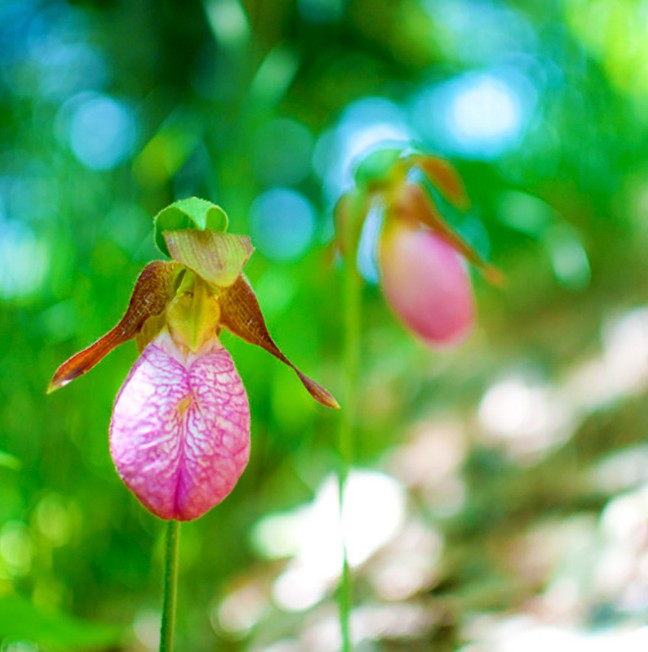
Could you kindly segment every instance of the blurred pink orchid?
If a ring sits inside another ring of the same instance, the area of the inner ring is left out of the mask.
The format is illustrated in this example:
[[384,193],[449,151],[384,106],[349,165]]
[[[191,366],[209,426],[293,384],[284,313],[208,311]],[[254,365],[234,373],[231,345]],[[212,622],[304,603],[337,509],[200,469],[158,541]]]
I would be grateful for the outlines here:
[[475,308],[469,275],[464,260],[445,240],[428,229],[406,223],[396,223],[384,234],[379,245],[379,257],[382,289],[388,303],[404,324],[424,341],[432,345],[455,344],[467,337],[474,325]]
[[500,282],[501,276],[497,270],[483,262],[474,250],[449,227],[422,181],[413,183],[410,179],[412,170],[419,170],[455,208],[466,209],[469,204],[461,179],[449,164],[438,158],[417,154],[402,156],[398,150],[381,150],[371,155],[360,165],[356,174],[357,187],[341,198],[336,209],[337,224],[343,247],[357,248],[365,217],[371,208],[378,206],[382,211],[384,221],[378,244],[378,257],[381,287],[388,304],[402,323],[428,346],[455,345],[466,338],[472,330],[475,319],[475,304],[467,265],[468,261],[478,266],[491,282]]

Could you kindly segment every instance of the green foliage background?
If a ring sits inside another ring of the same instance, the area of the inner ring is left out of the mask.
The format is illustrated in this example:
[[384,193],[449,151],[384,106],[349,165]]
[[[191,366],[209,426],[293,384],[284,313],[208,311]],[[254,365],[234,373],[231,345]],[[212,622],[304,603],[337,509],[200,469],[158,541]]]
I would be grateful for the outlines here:
[[[358,466],[390,474],[407,489],[407,517],[399,535],[357,570],[356,595],[359,623],[374,608],[385,627],[364,627],[360,650],[499,650],[502,622],[557,624],[580,633],[639,629],[648,612],[646,513],[648,334],[645,299],[648,282],[648,82],[644,0],[560,0],[483,2],[476,0],[258,0],[45,2],[0,0],[0,638],[4,650],[153,650],[159,601],[162,524],[142,509],[116,477],[106,442],[113,399],[137,354],[133,343],[120,348],[89,374],[49,398],[43,393],[58,364],[105,332],[122,314],[138,271],[157,255],[151,237],[151,217],[175,198],[200,195],[225,207],[234,233],[255,233],[251,217],[260,195],[279,186],[311,203],[315,229],[295,256],[260,241],[248,270],[274,337],[293,361],[336,394],[341,386],[340,272],[332,251],[330,178],[345,157],[339,143],[349,108],[368,98],[382,98],[412,128],[413,142],[453,160],[464,179],[474,206],[467,214],[449,216],[466,237],[508,277],[503,289],[474,278],[480,318],[472,338],[456,351],[427,351],[396,323],[374,283],[364,287],[361,411],[356,453]],[[229,337],[227,345],[248,388],[254,418],[251,463],[231,498],[203,518],[183,527],[178,650],[333,650],[318,625],[334,626],[334,588],[304,612],[284,610],[272,597],[272,585],[289,560],[267,561],[252,537],[264,517],[310,502],[335,465],[336,415],[314,404],[291,372],[262,351]],[[490,109],[485,95],[468,96],[468,110],[488,116],[480,124],[497,125],[510,109],[518,131],[463,133],[468,145],[460,146],[443,132],[443,94],[425,95],[433,89],[473,88],[470,75],[485,75],[501,103]],[[256,597],[248,624],[232,630],[222,618],[223,603],[245,587]],[[413,558],[416,580],[410,593],[380,592],[380,572],[411,573]],[[117,109],[122,122],[100,116],[78,133],[81,108],[98,99]],[[118,157],[97,165],[96,141],[123,144]],[[408,548],[402,543],[415,526],[423,543]]]

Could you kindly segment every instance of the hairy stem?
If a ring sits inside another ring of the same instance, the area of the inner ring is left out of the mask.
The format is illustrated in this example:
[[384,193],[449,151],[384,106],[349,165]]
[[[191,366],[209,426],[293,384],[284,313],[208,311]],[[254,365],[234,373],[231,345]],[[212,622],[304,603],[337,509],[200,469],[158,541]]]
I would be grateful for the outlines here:
[[165,566],[162,614],[160,636],[160,652],[172,652],[173,645],[177,592],[178,568],[179,532],[180,524],[175,520],[171,520],[167,523],[165,553]]

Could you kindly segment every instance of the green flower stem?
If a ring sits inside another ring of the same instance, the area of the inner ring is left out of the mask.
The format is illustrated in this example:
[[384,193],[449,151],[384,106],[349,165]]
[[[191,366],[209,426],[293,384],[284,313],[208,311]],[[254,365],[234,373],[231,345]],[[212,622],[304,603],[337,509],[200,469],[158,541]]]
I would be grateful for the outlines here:
[[159,652],[172,652],[173,645],[177,590],[178,568],[179,532],[180,524],[177,520],[171,520],[167,523],[165,553],[165,567],[162,614]]
[[[340,518],[342,520],[344,493],[345,486],[354,456],[354,432],[358,408],[358,390],[360,350],[361,311],[361,280],[356,267],[355,256],[356,252],[355,247],[351,245],[352,239],[350,231],[352,220],[347,220],[347,231],[344,235],[343,278],[344,348],[343,356],[344,374],[343,397],[343,408],[340,415],[338,441],[339,462],[338,475]],[[352,584],[347,552],[347,543],[342,529],[342,542],[343,562],[340,586],[338,590],[339,612],[342,646],[342,652],[351,652],[352,648],[350,626],[350,618],[352,602]]]

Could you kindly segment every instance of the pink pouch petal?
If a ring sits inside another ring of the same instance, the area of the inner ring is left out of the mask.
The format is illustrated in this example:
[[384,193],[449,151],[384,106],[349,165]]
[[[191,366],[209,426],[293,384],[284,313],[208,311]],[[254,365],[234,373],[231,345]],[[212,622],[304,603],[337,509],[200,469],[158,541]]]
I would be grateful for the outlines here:
[[250,419],[247,395],[230,355],[216,339],[197,354],[183,354],[167,334],[163,333],[147,346],[130,372],[115,401],[110,430],[110,450],[119,475],[147,509],[162,519],[193,520],[219,503],[230,493],[248,462],[250,445]]
[[392,224],[384,235],[380,244],[381,283],[386,299],[396,314],[406,326],[427,343],[433,345],[456,344],[468,335],[474,322],[474,301],[469,276],[463,260],[445,240],[426,229],[405,223]]

